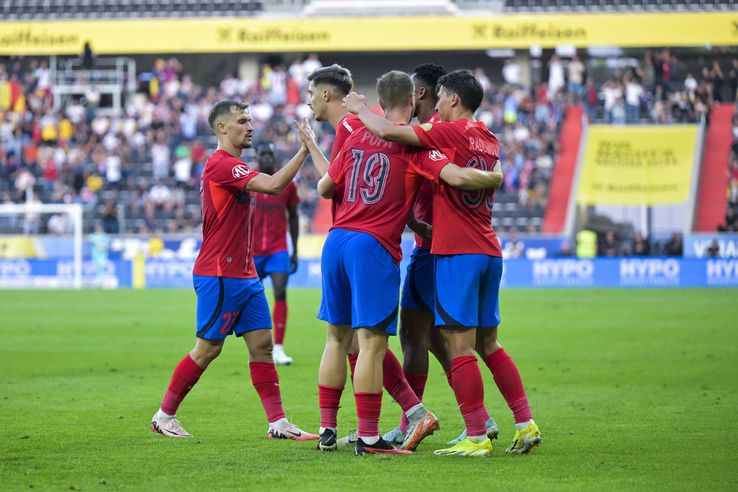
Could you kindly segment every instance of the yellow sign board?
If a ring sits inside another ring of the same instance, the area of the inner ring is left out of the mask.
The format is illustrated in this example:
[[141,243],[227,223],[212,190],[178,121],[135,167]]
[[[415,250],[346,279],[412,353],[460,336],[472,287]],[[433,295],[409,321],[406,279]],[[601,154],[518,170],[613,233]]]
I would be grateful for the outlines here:
[[649,205],[687,202],[689,193],[697,135],[697,127],[693,125],[675,126],[660,126],[656,125],[630,126],[591,125],[588,132],[577,199],[579,203],[587,204],[630,205]]
[[481,50],[495,48],[553,47],[564,44],[580,47],[599,45],[630,47],[729,45],[738,45],[738,12],[723,13],[637,13],[460,16],[446,17],[381,17],[285,19],[233,18],[88,20],[17,22],[0,22],[0,55],[43,55],[80,53],[85,42],[89,40],[95,52],[105,54],[170,53],[351,51],[396,51]]

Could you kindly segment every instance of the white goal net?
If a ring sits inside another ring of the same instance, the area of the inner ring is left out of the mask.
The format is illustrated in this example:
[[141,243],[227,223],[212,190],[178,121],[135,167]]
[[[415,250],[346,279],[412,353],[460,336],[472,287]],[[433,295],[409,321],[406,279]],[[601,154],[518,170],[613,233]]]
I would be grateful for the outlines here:
[[79,204],[46,204],[35,202],[29,202],[22,204],[0,204],[0,288],[81,288],[90,282],[84,282],[83,261],[83,207]]

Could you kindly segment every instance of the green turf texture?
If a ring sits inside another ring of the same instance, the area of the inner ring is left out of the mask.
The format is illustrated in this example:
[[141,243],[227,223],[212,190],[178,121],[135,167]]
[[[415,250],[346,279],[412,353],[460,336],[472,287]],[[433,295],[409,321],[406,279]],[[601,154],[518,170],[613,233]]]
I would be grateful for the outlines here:
[[[191,290],[1,292],[0,297],[0,490],[377,490],[596,489],[735,489],[738,478],[738,290],[513,290],[502,293],[501,341],[520,367],[535,417],[544,435],[543,445],[528,456],[510,456],[503,452],[514,434],[512,416],[483,364],[487,406],[502,428],[491,459],[436,457],[431,452],[456,436],[464,425],[440,367],[432,362],[425,403],[440,419],[442,429],[423,443],[413,457],[355,456],[347,450],[324,454],[314,450],[314,442],[268,441],[264,414],[247,374],[246,351],[242,340],[230,337],[220,358],[213,363],[180,408],[179,418],[195,439],[166,439],[149,431],[149,419],[159,405],[174,366],[193,345],[195,299]],[[315,317],[319,301],[318,290],[291,290],[286,349],[296,363],[279,371],[287,416],[306,430],[317,431],[319,422],[316,381],[325,328]],[[349,385],[339,416],[339,433],[356,428],[355,408]],[[400,409],[385,393],[381,426],[385,432],[397,423]],[[390,342],[399,355],[396,336]]]

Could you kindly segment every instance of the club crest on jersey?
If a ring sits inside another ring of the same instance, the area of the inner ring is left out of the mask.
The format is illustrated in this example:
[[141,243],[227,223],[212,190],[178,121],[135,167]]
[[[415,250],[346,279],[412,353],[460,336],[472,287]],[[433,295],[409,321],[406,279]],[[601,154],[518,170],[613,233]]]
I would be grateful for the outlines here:
[[438,161],[447,160],[447,156],[443,153],[437,150],[433,150],[429,152],[429,158],[434,161]]
[[234,178],[239,179],[237,178],[242,178],[248,176],[251,172],[251,170],[244,165],[237,165],[232,168],[232,174]]
[[424,123],[419,126],[423,129],[423,130],[427,132],[431,130],[433,126],[432,123]]

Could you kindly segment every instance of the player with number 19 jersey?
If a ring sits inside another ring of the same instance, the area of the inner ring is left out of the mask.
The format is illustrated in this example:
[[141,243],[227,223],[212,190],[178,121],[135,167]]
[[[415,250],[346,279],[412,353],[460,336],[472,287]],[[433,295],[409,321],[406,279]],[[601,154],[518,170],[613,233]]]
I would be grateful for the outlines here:
[[336,186],[344,185],[343,200],[325,244],[322,256],[323,296],[318,318],[334,325],[351,324],[353,328],[365,327],[380,329],[394,336],[396,332],[400,277],[398,264],[401,258],[401,236],[417,190],[423,179],[437,174],[449,161],[446,156],[436,150],[423,150],[381,140],[362,126],[348,138],[339,157],[332,162],[328,172]]

